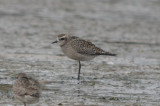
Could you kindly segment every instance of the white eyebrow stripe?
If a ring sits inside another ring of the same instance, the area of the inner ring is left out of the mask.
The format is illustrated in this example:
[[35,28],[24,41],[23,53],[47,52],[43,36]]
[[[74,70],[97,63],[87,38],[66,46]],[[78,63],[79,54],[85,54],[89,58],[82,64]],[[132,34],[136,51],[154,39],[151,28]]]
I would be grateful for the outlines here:
[[57,41],[59,41],[59,38],[57,36]]

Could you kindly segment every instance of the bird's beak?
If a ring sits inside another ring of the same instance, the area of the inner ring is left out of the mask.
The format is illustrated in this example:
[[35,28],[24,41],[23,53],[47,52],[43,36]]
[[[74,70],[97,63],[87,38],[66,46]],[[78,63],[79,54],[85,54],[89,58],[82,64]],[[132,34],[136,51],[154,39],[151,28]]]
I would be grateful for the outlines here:
[[59,42],[58,41],[57,40],[51,43],[52,44]]

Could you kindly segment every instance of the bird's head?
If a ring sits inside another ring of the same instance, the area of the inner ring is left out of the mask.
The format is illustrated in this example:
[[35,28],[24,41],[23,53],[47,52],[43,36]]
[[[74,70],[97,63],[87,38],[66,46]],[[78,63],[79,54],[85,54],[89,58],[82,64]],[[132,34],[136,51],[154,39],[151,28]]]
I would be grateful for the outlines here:
[[60,34],[59,36],[58,34],[57,40],[53,42],[52,43],[52,44],[57,43],[61,46],[62,46],[67,43],[67,41],[69,37],[68,35],[64,34]]
[[27,75],[24,73],[20,73],[15,77],[18,79],[23,78],[27,78]]

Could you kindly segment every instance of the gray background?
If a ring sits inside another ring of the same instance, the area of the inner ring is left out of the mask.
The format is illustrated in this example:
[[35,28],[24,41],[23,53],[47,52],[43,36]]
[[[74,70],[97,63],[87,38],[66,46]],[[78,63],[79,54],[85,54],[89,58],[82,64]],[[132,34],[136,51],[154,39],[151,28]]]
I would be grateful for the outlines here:
[[[12,85],[15,80],[16,73],[24,72],[34,77],[40,81],[42,85],[42,95],[39,102],[32,105],[45,106],[61,105],[72,106],[84,106],[82,105],[91,106],[136,106],[156,106],[160,105],[160,48],[160,0],[0,0],[0,105],[6,106],[21,105],[23,104],[17,100],[13,98]],[[57,35],[61,33],[65,33],[77,36],[91,41],[96,45],[108,51],[119,54],[117,57],[100,56],[91,61],[86,62],[82,62],[82,68],[81,81],[77,85],[78,81],[76,79],[78,71],[78,62],[70,59],[62,53],[58,45],[51,45],[52,41],[56,40]]]

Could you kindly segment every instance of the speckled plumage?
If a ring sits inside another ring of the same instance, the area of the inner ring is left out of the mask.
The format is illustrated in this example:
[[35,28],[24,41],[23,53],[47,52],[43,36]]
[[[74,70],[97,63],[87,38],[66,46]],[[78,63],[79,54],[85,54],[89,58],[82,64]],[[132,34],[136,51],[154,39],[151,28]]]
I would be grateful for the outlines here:
[[[113,54],[109,52],[107,52],[105,51],[100,48],[96,47],[95,45],[88,41],[75,36],[72,36],[64,34],[60,34],[59,36],[58,34],[57,41],[53,42],[53,43],[57,43],[58,42],[60,47],[61,47],[62,50],[65,55],[72,59],[77,60],[79,61],[79,75],[80,73],[80,61],[86,61],[90,60],[96,57],[96,56],[103,55],[114,56],[117,54]],[[79,80],[79,76],[78,74],[78,78]]]
[[83,55],[91,56],[95,55],[94,56],[98,55],[96,56],[101,55],[115,55],[113,54],[112,54],[101,49],[95,46],[95,45],[88,41],[78,38],[73,40],[72,39],[71,47],[72,45],[73,49],[77,51],[77,53],[79,53]]
[[26,106],[26,103],[30,104],[31,103],[35,103],[39,101],[40,93],[41,95],[40,85],[38,81],[28,76],[24,73],[19,73],[17,77],[17,79],[13,85],[13,90],[15,98],[16,98],[25,104],[23,105]]

